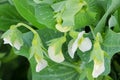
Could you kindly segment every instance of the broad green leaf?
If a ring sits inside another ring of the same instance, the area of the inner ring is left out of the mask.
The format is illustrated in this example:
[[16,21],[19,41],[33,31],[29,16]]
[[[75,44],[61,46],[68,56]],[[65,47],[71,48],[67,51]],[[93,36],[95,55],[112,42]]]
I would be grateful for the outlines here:
[[92,77],[93,66],[93,62],[89,62],[91,63],[86,63],[86,69],[85,69],[87,73],[87,79],[90,80],[94,80],[93,75]]
[[108,53],[109,53],[110,58],[115,54],[120,51],[120,45],[119,47],[120,43],[120,36],[119,38],[120,34],[120,33],[116,33],[109,29],[106,34],[102,45],[103,45],[103,49]]
[[65,6],[66,1],[62,1],[57,3],[56,3],[51,6],[54,10],[54,12],[58,12],[62,10]]
[[120,36],[119,38],[120,34],[120,33],[116,33],[109,29],[106,34],[104,38],[104,40],[102,44],[102,46],[103,50],[107,52],[108,53],[105,57],[105,73],[103,74],[108,74],[110,71],[110,65],[111,59],[113,56],[114,55],[118,52],[120,52]]
[[81,28],[89,25],[93,25],[93,23],[95,23],[96,18],[95,20],[96,13],[91,11],[80,11],[75,17],[76,28]]
[[[84,5],[85,5],[87,4],[83,1],[81,2],[78,0],[68,0],[67,2],[66,0],[65,9],[62,15],[63,22],[62,25],[65,26],[74,26],[75,25],[74,18],[77,13],[81,10]],[[71,7],[71,5],[72,5],[72,6]]]
[[107,10],[106,12],[98,23],[96,27],[95,28],[94,33],[97,34],[97,32],[102,32],[104,28],[107,18],[110,14],[117,10],[120,6],[120,0],[112,0],[111,4]]
[[19,56],[13,53],[15,52],[11,49],[10,53],[6,56],[5,52],[4,55],[4,57],[0,60],[3,62],[10,62],[10,61],[15,59]]
[[5,0],[0,0],[0,4],[3,4],[9,1]]
[[93,25],[94,24],[96,19],[96,15],[99,16],[96,14],[99,14],[97,10],[99,8],[95,5],[97,5],[96,0],[85,0],[86,4],[87,5],[84,5],[80,11],[76,14],[75,19],[75,28],[82,28],[86,26]]
[[5,55],[5,53],[1,53],[0,51],[0,59],[4,57]]
[[[119,25],[120,25],[120,22],[119,22],[120,20],[119,20],[120,18],[119,17],[120,17],[119,12],[120,11],[120,8],[117,9],[116,12],[113,14],[114,19],[113,20],[114,20],[114,22],[112,22],[115,25],[112,27],[114,32],[120,32],[120,28]],[[116,19],[114,20],[114,19]],[[115,21],[115,20],[117,20]],[[110,21],[110,20],[109,21]],[[114,23],[115,22],[115,23]]]
[[16,7],[14,7],[8,3],[7,2],[3,4],[0,4],[0,30],[5,31],[8,29],[9,29],[10,26],[14,24],[16,24],[20,22],[25,22],[25,21],[18,13],[15,8]]
[[78,49],[77,54],[83,62],[87,62],[88,63],[90,59],[90,51],[88,51],[84,53],[79,50]]
[[118,21],[119,26],[120,25],[120,21],[119,23],[120,19],[120,8],[119,8],[116,15],[118,17],[116,17]]
[[27,0],[13,0],[14,3],[16,8],[21,15],[23,17],[28,21],[38,28],[40,28],[44,26],[40,24],[39,23],[36,19],[34,15],[34,11],[30,10],[34,7],[32,7],[28,4]]
[[43,3],[52,4],[54,0],[42,0],[44,1],[38,0],[33,0],[34,2],[38,4]]
[[16,8],[17,8],[18,11],[21,15],[23,17],[33,25],[38,28],[40,29],[46,26],[46,27],[54,29],[55,24],[55,20],[53,18],[53,13],[51,7],[47,4],[40,4],[38,5],[34,3],[34,2],[30,0],[31,1],[27,0],[13,0],[14,3]]
[[[93,64],[93,62],[90,62],[90,51],[88,51],[84,53],[79,50],[78,49],[77,54],[80,58],[82,63],[81,63],[80,67],[84,70],[81,70],[83,73],[86,72],[83,76],[84,76],[88,79],[86,79],[85,80],[90,80],[94,80],[92,76]],[[83,79],[80,80],[83,80],[85,79]],[[81,76],[79,77],[81,78]]]
[[[51,40],[55,38],[61,37],[63,34],[60,33],[49,29],[42,29],[44,30],[39,30],[38,32],[45,47],[47,48],[49,46],[46,45],[47,41]],[[43,36],[43,34],[44,34],[44,35]]]
[[49,66],[45,69],[38,73],[37,74],[34,70],[36,63],[32,63],[35,61],[33,60],[31,60],[31,64],[33,65],[31,65],[33,72],[32,70],[33,74],[33,79],[31,80],[39,80],[37,79],[44,80],[79,80],[79,75],[77,71],[73,68],[66,66],[54,63],[51,62],[51,65],[49,61]]
[[12,0],[8,0],[8,2],[12,5],[14,5]]
[[37,5],[35,8],[35,16],[38,22],[48,27],[49,28],[50,28],[54,29],[55,27],[55,21],[53,11],[51,7],[49,6],[51,5],[45,4],[39,4],[41,5]]
[[101,76],[96,79],[94,80],[114,80],[109,76]]

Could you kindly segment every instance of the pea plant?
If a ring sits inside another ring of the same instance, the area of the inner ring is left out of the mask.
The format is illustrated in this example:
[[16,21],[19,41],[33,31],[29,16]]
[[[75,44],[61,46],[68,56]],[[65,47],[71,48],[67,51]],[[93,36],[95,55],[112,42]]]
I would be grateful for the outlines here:
[[120,0],[0,0],[0,38],[1,36],[0,43],[0,80],[120,80],[120,59],[119,61],[120,53]]

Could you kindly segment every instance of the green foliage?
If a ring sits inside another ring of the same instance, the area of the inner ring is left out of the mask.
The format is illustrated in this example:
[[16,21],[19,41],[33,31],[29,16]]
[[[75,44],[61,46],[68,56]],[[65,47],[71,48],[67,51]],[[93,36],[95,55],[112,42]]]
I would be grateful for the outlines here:
[[50,9],[50,5],[46,4],[40,4],[42,5],[38,4],[40,5],[35,4],[32,0],[28,1],[30,0],[20,0],[22,1],[17,0],[13,0],[14,3],[18,11],[21,15],[23,17],[28,21],[34,25],[34,26],[38,28],[42,28],[46,26],[46,27],[54,29],[55,21],[53,17],[53,13],[51,7]]
[[0,4],[0,30],[5,31],[8,29],[9,29],[9,28],[11,25],[16,24],[20,22],[25,22],[25,20],[19,15],[14,6],[11,5],[7,2],[3,3],[5,4]]
[[[119,80],[120,78],[120,63],[119,59],[120,53],[120,0],[1,0],[0,3],[0,80]],[[71,58],[71,55],[75,56]],[[81,33],[84,32],[84,34]]]
[[[67,64],[69,63],[62,64],[62,63],[60,64],[52,62],[50,59],[48,59],[49,63],[48,67],[39,73],[36,73],[35,69],[36,63],[35,59],[33,58],[29,60],[31,65],[32,72],[33,78],[32,76],[32,80],[42,79],[41,80],[47,79],[48,80],[54,79],[52,80],[62,79],[66,79],[70,80],[77,79],[75,80],[79,79],[79,74],[76,69],[75,70],[72,66],[71,68],[72,63]],[[15,49],[14,49],[16,54],[27,57],[28,59],[30,55],[29,53],[28,55],[29,51],[31,44],[30,44],[33,37],[32,33],[30,32],[27,33],[23,34],[23,38],[25,45],[23,46],[22,47],[20,51],[18,51]],[[51,39],[56,37],[60,35],[57,35],[61,33],[57,33],[56,35],[56,32],[52,31],[48,29],[46,30],[39,30],[38,33],[42,33],[47,32],[43,37],[41,37],[42,40],[47,41],[47,39]],[[63,74],[63,70],[65,71]],[[73,75],[70,77],[68,76]],[[51,34],[55,33],[54,34],[54,35]],[[45,37],[46,35],[47,37],[47,38]],[[27,36],[30,35],[32,36]],[[49,32],[47,31],[49,30]]]

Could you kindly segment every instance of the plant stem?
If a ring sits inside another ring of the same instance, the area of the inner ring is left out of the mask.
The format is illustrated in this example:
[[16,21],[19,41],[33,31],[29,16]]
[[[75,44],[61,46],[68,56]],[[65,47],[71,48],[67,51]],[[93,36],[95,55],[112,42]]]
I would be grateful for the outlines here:
[[27,25],[23,23],[19,23],[15,26],[17,27],[24,26],[25,27],[31,31],[35,34],[37,34],[37,33],[34,29]]

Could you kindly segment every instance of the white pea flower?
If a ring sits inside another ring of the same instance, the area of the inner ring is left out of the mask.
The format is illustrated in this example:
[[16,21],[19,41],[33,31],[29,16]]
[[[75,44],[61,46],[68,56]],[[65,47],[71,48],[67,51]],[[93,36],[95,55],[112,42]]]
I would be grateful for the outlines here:
[[20,49],[23,44],[21,44],[18,40],[14,41],[13,45],[11,41],[10,42],[10,37],[6,37],[8,38],[3,38],[4,42],[4,44],[10,44],[13,48],[14,46],[17,50],[21,50]]
[[4,44],[9,44],[13,47],[14,47],[18,50],[20,50],[21,46],[23,45],[22,34],[17,28],[16,29],[14,25],[12,25],[10,29],[3,34],[2,37],[4,41]]
[[36,68],[36,72],[40,72],[42,70],[47,67],[48,64],[46,60],[42,59],[37,63]]
[[48,64],[46,60],[42,58],[38,55],[35,54],[35,59],[37,63],[36,68],[36,72],[39,72],[48,66]]
[[10,39],[9,35],[8,37],[3,38],[4,42],[4,44],[11,44],[9,45],[13,46],[10,40]]
[[62,38],[59,38],[51,40],[48,48],[48,54],[51,60],[52,60],[58,63],[63,62],[65,58],[64,57],[62,51],[62,47],[63,43],[67,40],[66,39],[65,37],[60,37]]
[[100,43],[101,41],[102,43],[102,36],[101,38],[100,33],[97,33],[97,35],[94,43],[93,50],[91,52],[90,61],[93,60],[94,61],[94,65],[92,74],[93,78],[96,78],[103,73],[105,69],[104,62],[104,55],[106,52],[102,50]]
[[48,54],[51,60],[55,61],[55,62],[59,63],[64,61],[64,57],[62,51],[63,50],[59,50],[57,54],[56,51],[56,46],[54,45],[50,45],[52,46],[49,46],[48,50]]
[[77,50],[78,47],[82,52],[85,52],[91,49],[92,48],[92,44],[90,39],[88,38],[84,38],[83,35],[85,32],[83,31],[79,33],[77,39],[75,40],[73,39],[69,42],[68,47],[68,52],[71,58],[74,58],[75,51]]
[[38,33],[34,34],[34,37],[32,41],[32,45],[30,49],[30,55],[29,59],[30,59],[34,56],[37,63],[36,68],[36,72],[39,72],[46,67],[47,67],[48,63],[47,62],[44,58],[44,55],[42,55],[46,52],[42,49],[44,48],[42,44],[42,42],[38,34],[36,34]]
[[94,60],[94,66],[92,74],[93,77],[96,78],[101,74],[103,73],[105,69],[104,62],[105,61],[98,63],[100,62],[98,62]]

